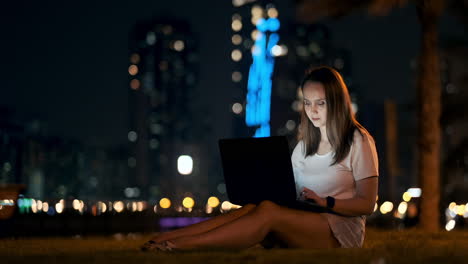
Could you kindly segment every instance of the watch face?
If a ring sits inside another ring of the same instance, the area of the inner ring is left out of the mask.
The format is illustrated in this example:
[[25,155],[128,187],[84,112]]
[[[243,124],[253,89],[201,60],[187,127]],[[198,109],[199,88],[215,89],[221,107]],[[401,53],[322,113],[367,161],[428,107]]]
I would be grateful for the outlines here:
[[329,208],[333,208],[335,203],[335,199],[333,197],[329,196],[326,197],[327,207]]

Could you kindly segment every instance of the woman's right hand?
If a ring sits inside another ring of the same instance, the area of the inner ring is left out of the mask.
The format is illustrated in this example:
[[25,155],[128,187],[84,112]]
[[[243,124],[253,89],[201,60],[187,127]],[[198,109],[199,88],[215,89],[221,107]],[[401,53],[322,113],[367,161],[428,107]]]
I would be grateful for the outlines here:
[[319,197],[314,191],[305,187],[303,187],[301,194],[302,200],[312,200],[319,205],[325,207],[326,205],[326,199],[324,198]]

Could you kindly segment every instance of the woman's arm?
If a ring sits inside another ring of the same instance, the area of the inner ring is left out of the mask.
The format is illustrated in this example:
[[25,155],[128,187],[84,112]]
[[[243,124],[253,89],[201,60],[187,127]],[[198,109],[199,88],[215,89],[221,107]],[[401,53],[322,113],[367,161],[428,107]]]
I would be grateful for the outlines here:
[[[353,198],[345,199],[336,199],[335,204],[332,210],[337,213],[350,216],[369,215],[373,212],[377,196],[378,182],[378,177],[370,177],[357,181],[356,182],[356,194]],[[326,207],[326,197],[320,197],[314,192],[307,188],[303,188],[303,197],[307,199],[312,199],[316,201],[319,205]]]

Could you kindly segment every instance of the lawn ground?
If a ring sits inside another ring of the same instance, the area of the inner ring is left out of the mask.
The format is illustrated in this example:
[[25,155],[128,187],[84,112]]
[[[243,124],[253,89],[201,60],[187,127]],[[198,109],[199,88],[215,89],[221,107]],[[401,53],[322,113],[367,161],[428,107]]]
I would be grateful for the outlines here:
[[319,250],[289,249],[252,249],[239,251],[223,250],[202,250],[174,253],[139,252],[139,246],[148,239],[150,235],[117,235],[106,237],[37,238],[11,239],[0,239],[0,263],[78,263],[82,264],[95,263],[156,263],[181,264],[185,263],[194,264],[201,263],[205,264],[254,263],[366,263],[376,264],[397,263],[468,263],[468,231],[439,232],[430,234],[415,230],[395,231],[384,231],[372,229],[368,229],[364,247],[360,249],[341,249]]

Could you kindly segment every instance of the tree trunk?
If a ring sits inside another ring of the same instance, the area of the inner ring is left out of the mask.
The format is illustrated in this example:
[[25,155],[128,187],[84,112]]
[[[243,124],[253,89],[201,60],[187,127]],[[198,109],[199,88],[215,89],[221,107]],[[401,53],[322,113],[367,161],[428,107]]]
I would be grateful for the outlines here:
[[385,100],[384,104],[385,120],[385,129],[386,145],[385,149],[387,173],[388,179],[387,185],[388,195],[388,199],[393,202],[397,202],[396,191],[396,180],[399,174],[398,149],[398,130],[397,111],[397,107],[396,103],[392,100]]
[[421,25],[422,33],[420,61],[418,79],[418,95],[419,99],[418,112],[419,135],[418,148],[419,153],[418,160],[419,184],[422,190],[420,209],[420,228],[426,231],[438,231],[440,226],[439,220],[440,216],[439,206],[440,196],[440,136],[441,88],[438,51],[437,46],[437,22],[441,9],[438,0],[418,0],[417,5],[418,16]]

